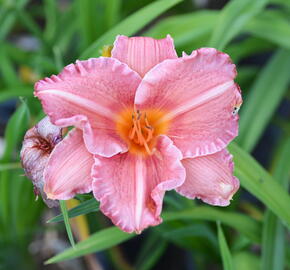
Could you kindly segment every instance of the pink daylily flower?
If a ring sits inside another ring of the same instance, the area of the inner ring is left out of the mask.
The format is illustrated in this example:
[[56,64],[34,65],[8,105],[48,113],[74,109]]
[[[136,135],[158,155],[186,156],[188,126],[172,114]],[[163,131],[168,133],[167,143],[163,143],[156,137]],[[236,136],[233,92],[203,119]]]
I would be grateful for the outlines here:
[[146,37],[133,37],[117,36],[111,57],[92,58],[86,61],[79,61],[66,67],[60,74],[40,81],[35,86],[35,95],[41,100],[44,110],[55,125],[62,127],[72,126],[76,127],[54,150],[44,173],[46,195],[52,199],[70,199],[74,194],[93,191],[95,198],[100,201],[100,210],[125,232],[140,232],[147,227],[159,224],[163,198],[165,191],[174,189],[182,195],[192,199],[199,198],[210,204],[226,206],[239,187],[239,182],[233,175],[233,167],[232,158],[225,148],[238,135],[238,116],[236,112],[242,102],[240,91],[234,81],[236,70],[228,55],[211,48],[203,48],[178,58],[171,37],[159,40]]

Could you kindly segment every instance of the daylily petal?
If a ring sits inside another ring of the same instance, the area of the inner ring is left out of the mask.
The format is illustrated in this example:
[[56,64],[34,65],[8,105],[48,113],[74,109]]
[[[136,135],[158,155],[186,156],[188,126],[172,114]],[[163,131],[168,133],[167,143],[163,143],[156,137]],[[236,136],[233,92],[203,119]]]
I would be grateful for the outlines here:
[[231,63],[229,56],[214,49],[210,48],[204,48],[195,51],[189,56],[184,56],[178,59],[164,61],[148,72],[143,79],[136,93],[135,102],[141,110],[154,107],[162,110],[168,112],[166,118],[170,120],[170,127],[167,135],[173,140],[175,144],[182,152],[185,157],[193,157],[211,154],[221,150],[238,134],[238,121],[237,108],[241,105],[242,101],[239,88],[233,81],[236,75],[235,65]]
[[[129,106],[132,107],[136,89],[141,80],[140,76],[126,65],[120,62],[116,59],[102,57],[98,58],[93,58],[86,61],[78,61],[74,64],[69,65],[57,76],[54,75],[38,82],[35,86],[35,94],[41,101],[45,112],[49,115],[52,122],[59,126],[66,126],[73,125],[84,130],[84,138],[90,152],[105,156],[111,156],[115,154],[127,150],[126,145],[118,136],[114,135],[115,125],[113,120],[119,112],[123,110]],[[105,141],[105,144],[100,144],[98,140]]]
[[44,181],[43,173],[46,166],[51,152],[56,144],[60,142],[62,138],[62,129],[54,125],[50,122],[49,117],[45,117],[36,125],[32,128],[27,131],[24,138],[22,148],[20,153],[22,166],[25,172],[25,175],[33,181],[34,188],[36,195],[41,195],[44,201],[49,207],[53,207],[58,206],[58,203],[59,202],[47,199],[46,195],[43,191]]
[[233,176],[233,166],[232,157],[226,149],[211,155],[201,157],[184,159],[182,163],[186,170],[186,179],[183,185],[175,189],[182,195],[191,199],[198,198],[211,205],[227,206],[235,193],[239,187],[239,182],[237,178]]
[[89,193],[92,189],[91,169],[94,162],[93,155],[88,152],[83,141],[82,131],[78,129],[73,129],[63,140],[63,141],[56,146],[51,154],[44,172],[44,177],[45,181],[44,192],[47,194],[48,198],[62,200],[66,200],[71,198],[78,193]]
[[166,38],[157,40],[149,37],[131,37],[131,38],[121,35],[116,38],[112,52],[112,57],[117,59],[124,63],[128,64],[128,66],[139,73],[142,77],[152,68],[159,63],[166,59],[178,58],[174,47],[173,39],[172,39],[169,34]]
[[108,216],[112,221],[116,225],[126,232],[140,232],[147,227],[159,224],[162,221],[160,217],[162,206],[163,197],[166,190],[170,190],[179,186],[184,182],[185,176],[185,171],[180,160],[182,157],[180,151],[176,148],[168,137],[164,136],[160,136],[156,146],[156,152],[151,156],[144,157],[128,153],[120,154],[110,158],[106,158],[95,156],[95,164],[92,171],[93,179],[93,192],[97,200],[100,200],[100,208],[104,214]]

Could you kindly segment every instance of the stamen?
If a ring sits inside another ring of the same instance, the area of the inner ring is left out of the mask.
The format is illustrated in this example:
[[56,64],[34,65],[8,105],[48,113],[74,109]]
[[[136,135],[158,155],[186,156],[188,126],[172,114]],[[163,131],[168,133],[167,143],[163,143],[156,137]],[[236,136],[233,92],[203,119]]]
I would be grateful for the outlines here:
[[139,110],[137,110],[137,120],[140,120],[142,114],[141,114]]
[[144,156],[153,155],[154,153],[157,141],[157,136],[163,134],[167,134],[169,125],[169,122],[161,121],[166,113],[160,110],[152,109],[143,109],[133,106],[135,107],[127,108],[118,115],[116,119],[116,130],[120,136],[128,146],[128,150],[130,153]]
[[143,137],[142,131],[141,129],[140,118],[138,117],[139,118],[137,122],[137,130],[138,142],[141,144],[139,145],[143,145],[144,138]]
[[153,154],[151,152],[151,151],[148,146],[146,142],[144,145],[146,150],[149,155]]
[[[144,147],[147,153],[151,155],[152,153],[148,145],[148,143],[153,137],[154,130],[150,124],[149,123],[146,113],[144,113],[144,121],[142,124],[142,114],[139,109],[137,111],[135,107],[132,116],[132,123],[133,121],[132,129],[129,134],[129,139],[133,141],[135,143],[139,145]],[[145,140],[144,133],[148,133]]]
[[[146,142],[149,142],[153,137],[153,132],[152,128],[150,129],[149,129],[148,134],[146,140]],[[148,128],[150,127],[146,127]]]
[[150,125],[148,121],[146,113],[145,112],[144,118],[146,126],[150,127]]
[[134,137],[136,132],[136,125],[133,125],[133,128],[129,136],[129,137],[131,141]]

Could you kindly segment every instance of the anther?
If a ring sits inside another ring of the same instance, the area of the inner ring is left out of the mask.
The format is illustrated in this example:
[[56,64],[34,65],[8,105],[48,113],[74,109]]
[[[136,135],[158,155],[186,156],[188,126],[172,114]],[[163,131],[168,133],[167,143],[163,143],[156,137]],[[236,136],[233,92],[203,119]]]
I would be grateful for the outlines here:
[[[153,134],[154,130],[152,126],[149,123],[146,113],[146,111],[143,115],[140,110],[136,110],[136,108],[134,108],[134,110],[132,114],[132,128],[129,134],[129,139],[133,141],[135,143],[141,145],[139,146],[144,146],[145,149],[147,153],[151,155],[152,154],[147,143],[153,138]],[[144,133],[147,133],[146,139]],[[142,115],[143,117],[143,123],[141,122],[142,120]]]

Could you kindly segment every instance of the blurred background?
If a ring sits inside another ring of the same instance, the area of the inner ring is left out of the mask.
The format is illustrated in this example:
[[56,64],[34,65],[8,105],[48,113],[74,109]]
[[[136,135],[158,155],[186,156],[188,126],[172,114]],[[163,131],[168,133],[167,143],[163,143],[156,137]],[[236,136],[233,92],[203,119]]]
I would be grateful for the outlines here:
[[[48,0],[40,1],[18,0],[0,0],[0,270],[9,270],[108,269],[143,270],[148,269],[247,270],[251,269],[274,270],[290,269],[290,203],[289,194],[290,156],[290,93],[289,89],[290,75],[290,0],[233,0],[229,1],[215,0],[71,0]],[[19,154],[24,133],[44,116],[40,103],[33,95],[33,83],[46,76],[58,73],[66,65],[76,60],[101,56],[103,46],[112,44],[117,34],[150,36],[156,38],[163,38],[169,33],[174,39],[178,55],[202,47],[214,47],[229,54],[237,66],[238,76],[236,80],[242,90],[244,103],[240,111],[240,135],[228,149],[235,155],[236,174],[240,180],[242,186],[229,208],[209,207],[197,200],[190,201],[172,192],[167,192],[164,203],[163,224],[147,230],[140,235],[127,235],[114,228],[108,219],[98,212],[98,204],[89,193],[66,202],[69,216],[78,216],[71,219],[66,229],[61,212],[58,208],[48,209],[40,199],[36,201],[31,182],[25,177],[20,165]],[[71,249],[66,230],[70,235],[70,225],[76,242],[84,241]],[[43,264],[48,258],[50,264]],[[59,214],[58,220],[52,218]]]

